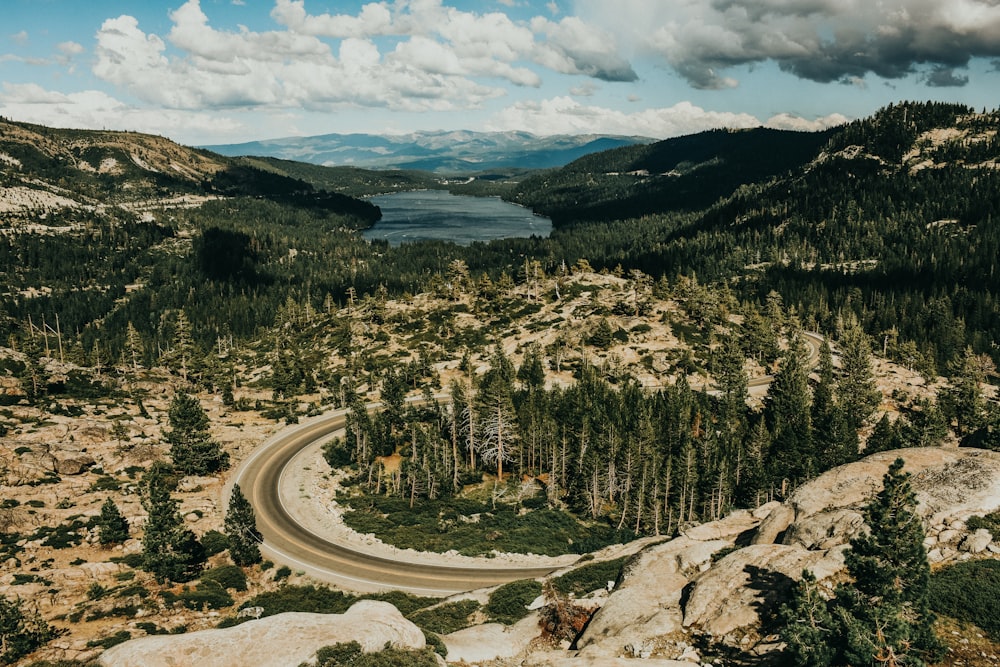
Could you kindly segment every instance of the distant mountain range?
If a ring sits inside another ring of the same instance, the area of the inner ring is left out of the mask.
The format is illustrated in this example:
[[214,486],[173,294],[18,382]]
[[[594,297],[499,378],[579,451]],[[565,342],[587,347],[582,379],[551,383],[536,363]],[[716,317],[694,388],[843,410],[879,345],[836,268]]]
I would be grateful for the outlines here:
[[428,171],[443,174],[457,174],[516,168],[532,169],[560,167],[588,154],[624,146],[654,143],[651,138],[602,135],[567,135],[539,136],[524,132],[501,132],[442,131],[438,132],[419,132],[401,135],[333,134],[308,137],[292,137],[236,144],[204,146],[203,148],[228,156],[265,156],[329,166],[349,166],[372,169],[407,169]]

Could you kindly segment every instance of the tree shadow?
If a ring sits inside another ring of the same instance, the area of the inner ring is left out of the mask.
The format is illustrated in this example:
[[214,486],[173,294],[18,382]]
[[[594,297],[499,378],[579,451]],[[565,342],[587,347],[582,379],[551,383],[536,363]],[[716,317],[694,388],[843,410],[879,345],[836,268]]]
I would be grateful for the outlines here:
[[[782,604],[789,600],[796,581],[787,575],[748,564],[744,570],[748,576],[746,587],[756,592],[756,599],[753,606],[760,620],[759,634],[762,638],[777,634],[779,629],[778,610]],[[714,637],[700,635],[693,638],[693,642],[703,656],[703,660],[711,659],[718,663],[740,667],[775,667],[788,665],[787,658],[782,653],[774,651],[759,655],[738,647],[727,646],[713,641]]]

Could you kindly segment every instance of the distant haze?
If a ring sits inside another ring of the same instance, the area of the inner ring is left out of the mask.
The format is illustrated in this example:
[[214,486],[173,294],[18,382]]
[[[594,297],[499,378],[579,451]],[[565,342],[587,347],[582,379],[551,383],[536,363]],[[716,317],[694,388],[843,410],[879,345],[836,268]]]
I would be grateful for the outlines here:
[[227,156],[253,155],[300,161],[327,166],[351,166],[373,169],[413,169],[445,174],[459,174],[511,168],[537,169],[563,166],[584,155],[627,145],[653,143],[651,138],[598,135],[558,135],[542,137],[522,132],[421,132],[401,135],[333,134],[309,137],[293,137],[237,144],[213,145],[202,147]]

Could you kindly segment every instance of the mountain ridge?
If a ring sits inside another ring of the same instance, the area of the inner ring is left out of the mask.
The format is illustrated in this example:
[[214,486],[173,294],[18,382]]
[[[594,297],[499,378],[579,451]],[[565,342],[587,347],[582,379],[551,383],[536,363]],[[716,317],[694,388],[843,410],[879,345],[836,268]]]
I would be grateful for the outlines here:
[[260,156],[294,160],[327,166],[348,166],[379,169],[421,170],[441,174],[470,173],[487,170],[514,167],[536,169],[559,167],[585,155],[622,146],[651,143],[656,140],[644,137],[594,134],[541,136],[521,131],[497,132],[456,131],[423,131],[397,135],[389,134],[336,133],[303,137],[289,137],[233,144],[208,145],[203,148],[231,157]]

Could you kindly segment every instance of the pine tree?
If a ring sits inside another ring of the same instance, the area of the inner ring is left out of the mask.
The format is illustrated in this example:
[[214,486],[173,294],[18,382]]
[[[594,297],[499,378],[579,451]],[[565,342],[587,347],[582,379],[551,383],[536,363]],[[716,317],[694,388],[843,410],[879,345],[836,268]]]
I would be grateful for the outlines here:
[[805,363],[805,350],[801,339],[796,335],[789,341],[789,345],[765,399],[765,417],[772,435],[772,442],[768,458],[772,483],[782,487],[782,493],[787,492],[786,482],[790,482],[793,486],[813,476],[817,468],[816,456],[813,445],[808,380],[808,370]]
[[0,595],[0,664],[12,664],[42,646],[59,634],[45,622],[38,613],[26,611],[20,599],[11,600]]
[[821,347],[818,371],[819,381],[814,389],[811,410],[814,444],[817,455],[819,471],[824,471],[851,461],[857,458],[859,448],[857,431],[848,426],[844,407],[834,398],[834,369],[832,361],[832,353],[828,343],[825,339]]
[[164,439],[171,445],[170,454],[176,468],[183,474],[196,475],[205,475],[214,473],[227,469],[229,460],[228,455],[209,434],[207,415],[196,398],[182,391],[175,395],[168,412],[170,431],[164,434]]
[[849,664],[904,665],[920,666],[940,659],[944,648],[932,631],[934,616],[929,608],[928,591],[930,570],[924,545],[925,533],[919,516],[915,513],[917,502],[909,481],[909,474],[902,472],[904,459],[895,459],[883,479],[884,488],[866,508],[864,514],[870,532],[860,534],[851,541],[851,550],[845,554],[848,571],[854,581],[853,586],[840,586],[837,593],[838,614],[843,626],[844,657]]
[[179,513],[179,502],[170,496],[177,481],[170,466],[162,462],[156,462],[143,477],[141,501],[148,514],[142,539],[143,549],[143,568],[152,573],[160,584],[169,581],[182,582],[189,581],[197,575],[205,560],[205,551],[191,531],[184,528],[184,520]]
[[837,387],[838,401],[843,406],[845,418],[850,429],[856,433],[872,415],[881,401],[881,394],[876,386],[872,365],[871,338],[856,324],[845,330],[839,344],[841,351],[841,376]]
[[831,665],[837,654],[836,637],[837,626],[828,601],[820,593],[816,579],[812,572],[805,570],[802,574],[802,578],[794,590],[791,601],[780,608],[778,618],[781,624],[780,635],[786,645],[785,654],[796,667],[826,667]]
[[896,458],[883,478],[883,489],[863,511],[869,531],[851,539],[851,549],[845,555],[848,573],[854,582],[837,586],[835,599],[828,601],[818,594],[815,578],[807,570],[789,605],[782,606],[778,619],[783,623],[780,633],[787,645],[786,651],[790,664],[823,667],[827,665],[859,665],[886,667],[923,667],[944,657],[944,646],[933,633],[934,616],[929,607],[928,590],[930,570],[923,542],[925,535],[919,516],[915,513],[917,502],[909,482],[909,475],[902,472],[904,461]]
[[261,561],[261,555],[259,547],[262,537],[256,526],[255,514],[252,507],[241,491],[239,485],[234,485],[224,524],[226,533],[229,538],[229,551],[234,564],[241,566],[247,566]]
[[102,546],[124,543],[129,538],[129,525],[127,520],[121,513],[118,507],[112,499],[108,498],[102,506],[98,521],[99,541]]

